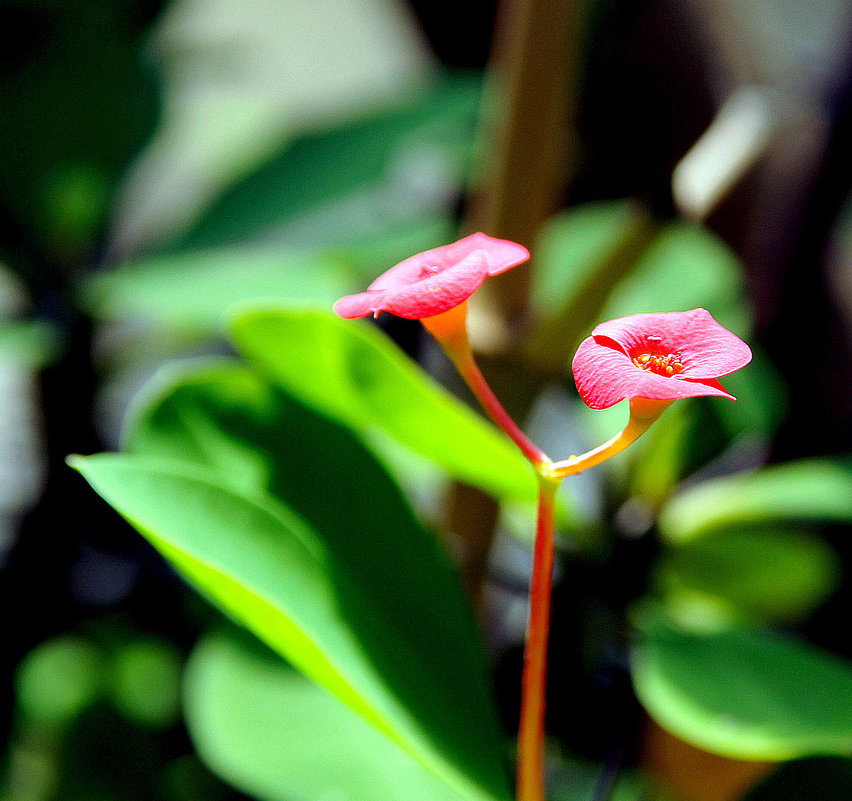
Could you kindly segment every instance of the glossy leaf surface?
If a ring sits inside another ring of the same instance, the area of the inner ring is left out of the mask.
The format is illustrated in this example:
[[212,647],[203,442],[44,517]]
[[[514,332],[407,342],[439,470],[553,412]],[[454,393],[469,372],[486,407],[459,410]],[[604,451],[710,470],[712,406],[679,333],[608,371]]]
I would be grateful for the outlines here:
[[836,587],[840,572],[838,561],[829,547],[819,539],[793,530],[773,529],[745,529],[716,532],[684,543],[669,550],[657,572],[657,582],[669,606],[684,623],[693,612],[703,618],[702,612],[719,615],[723,620],[738,619],[764,621],[795,620],[804,616],[823,600]]
[[731,630],[704,635],[688,634],[654,622],[642,634],[633,656],[633,683],[640,701],[655,721],[675,735],[700,748],[731,758],[776,761],[811,755],[844,755],[852,751],[852,667],[838,658],[793,639],[766,632]]
[[285,397],[256,375],[236,364],[222,364],[167,379],[149,398],[125,437],[134,455],[89,457],[76,463],[97,490],[143,532],[196,586],[306,674],[406,748],[440,777],[470,798],[501,797],[505,792],[502,752],[476,634],[456,580],[438,543],[417,524],[398,490],[369,451],[349,431]]
[[844,463],[825,460],[810,460],[768,467],[755,472],[738,474],[703,482],[674,496],[661,511],[659,525],[662,535],[672,541],[684,541],[714,529],[742,524],[786,520],[804,520],[844,522],[852,519],[852,469]]
[[242,639],[221,633],[207,637],[196,646],[185,673],[185,706],[188,726],[199,754],[213,770],[244,792],[264,801],[312,801],[317,798],[338,797],[356,801],[458,801],[461,797],[417,764],[405,751],[343,705],[273,655]]
[[525,499],[534,498],[535,489],[532,471],[518,449],[503,434],[421,372],[381,334],[369,325],[340,319],[328,312],[273,309],[248,310],[233,321],[232,336],[239,350],[266,375],[302,401],[365,434],[378,430],[444,468],[451,476],[498,496]]

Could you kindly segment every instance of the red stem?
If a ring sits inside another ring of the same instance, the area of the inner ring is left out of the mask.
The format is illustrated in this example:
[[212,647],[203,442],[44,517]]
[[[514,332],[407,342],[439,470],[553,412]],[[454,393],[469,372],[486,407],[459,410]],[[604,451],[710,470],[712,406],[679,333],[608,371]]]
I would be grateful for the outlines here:
[[517,801],[544,801],[544,734],[547,656],[554,549],[554,519],[555,497],[560,479],[539,475],[538,515],[530,593],[530,611],[525,646],[517,762]]
[[582,455],[555,463],[527,437],[504,409],[481,373],[471,351],[466,328],[466,304],[462,304],[443,314],[423,319],[423,324],[439,342],[483,407],[497,425],[514,441],[534,467],[539,484],[537,522],[530,592],[530,609],[525,645],[517,761],[517,782],[516,801],[545,801],[544,758],[547,655],[554,555],[555,506],[556,492],[562,479],[600,463],[624,449],[641,435],[672,401],[631,400],[629,421],[625,429],[606,443]]
[[550,461],[546,454],[527,438],[497,399],[478,367],[468,347],[461,352],[454,353],[447,351],[460,374],[496,425],[508,435],[522,451],[526,457],[537,469],[545,465],[549,465]]

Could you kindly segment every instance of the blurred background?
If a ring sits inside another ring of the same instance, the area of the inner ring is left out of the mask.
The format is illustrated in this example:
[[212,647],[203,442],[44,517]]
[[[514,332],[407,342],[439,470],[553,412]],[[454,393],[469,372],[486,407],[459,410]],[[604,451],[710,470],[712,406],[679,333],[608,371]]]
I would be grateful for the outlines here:
[[[67,455],[117,449],[128,402],[159,366],[179,357],[229,353],[223,324],[233,304],[260,299],[329,305],[406,256],[475,229],[524,242],[534,259],[483,294],[471,324],[486,372],[547,449],[563,457],[616,432],[620,414],[591,414],[578,405],[566,365],[595,322],[620,313],[704,307],[755,346],[755,364],[729,383],[738,405],[701,400],[671,412],[646,444],[568,489],[555,611],[550,732],[563,750],[596,765],[623,754],[628,767],[644,760],[685,800],[740,797],[742,783],[721,796],[671,775],[664,748],[647,733],[627,675],[623,621],[648,598],[698,625],[744,610],[852,659],[848,621],[852,469],[852,158],[852,4],[845,0],[511,0],[448,4],[411,0],[175,0],[171,2],[2,0],[0,8],[0,587],[4,620],[1,797],[18,801],[241,798],[196,755],[181,715],[181,673],[187,654],[220,615],[175,577],[156,554],[65,465]],[[528,510],[502,509],[463,486],[454,486],[444,515],[434,496],[414,500],[446,532],[482,611],[507,737],[515,726],[528,552]],[[380,321],[406,351],[443,377],[449,372],[415,323]],[[765,484],[727,484],[713,502],[689,496],[704,483],[761,471]],[[716,533],[699,554],[670,545],[688,524]],[[732,539],[731,525],[759,525],[761,541]],[[741,569],[752,558],[761,576]]]

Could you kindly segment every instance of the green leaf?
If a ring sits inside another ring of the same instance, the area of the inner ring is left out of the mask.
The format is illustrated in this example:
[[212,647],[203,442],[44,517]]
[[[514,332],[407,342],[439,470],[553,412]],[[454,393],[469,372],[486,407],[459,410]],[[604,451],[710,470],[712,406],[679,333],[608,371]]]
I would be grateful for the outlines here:
[[239,350],[256,366],[300,400],[366,435],[378,430],[440,465],[453,477],[501,497],[529,500],[535,497],[533,473],[518,449],[491,425],[425,375],[374,328],[367,324],[342,320],[331,314],[311,310],[257,309],[243,313],[234,320],[231,334]]
[[634,687],[641,703],[658,724],[697,747],[731,758],[776,761],[811,755],[844,755],[852,752],[852,666],[838,658],[788,637],[766,632],[731,630],[702,635],[684,633],[653,620],[641,634],[632,662]]
[[[338,6],[332,16],[315,3],[270,4],[262,0],[247,0],[236,5],[230,0],[210,0],[199,6],[179,2],[159,17],[147,38],[144,54],[151,64],[156,64],[161,92],[158,128],[131,171],[126,183],[122,213],[118,216],[118,240],[137,252],[180,232],[224,190],[281,149],[282,142],[306,131],[326,131],[394,102],[434,75],[424,40],[406,15],[390,13],[383,0],[372,0]],[[273,210],[261,235],[278,234]],[[310,191],[311,178],[308,173],[302,186],[290,187],[295,195]],[[275,210],[286,188],[282,179],[278,198],[271,190],[268,199]],[[339,169],[351,169],[344,153]],[[279,241],[293,241],[285,234]]]
[[689,435],[695,424],[695,406],[688,403],[672,405],[630,451],[631,464],[630,495],[639,497],[653,508],[657,508],[671,493],[682,477],[687,457],[686,451],[689,441]]
[[735,403],[723,398],[706,399],[714,405],[714,411],[726,428],[729,439],[742,435],[753,437],[759,432],[769,439],[786,418],[789,406],[787,389],[780,375],[760,348],[752,344],[753,360],[747,367],[723,378],[722,383],[727,390],[738,399]]
[[645,210],[629,201],[590,204],[573,209],[557,216],[545,226],[536,247],[536,271],[531,300],[536,317],[543,322],[531,337],[527,347],[529,358],[541,367],[561,372],[570,361],[576,347],[598,320],[602,308],[613,289],[635,265],[636,259],[654,235],[653,223]]
[[[124,436],[124,447],[135,455],[194,463],[214,470],[221,481],[241,493],[270,495],[313,526],[351,578],[369,590],[400,631],[407,632],[411,647],[450,685],[467,682],[476,717],[484,724],[492,711],[483,678],[487,672],[468,604],[441,545],[417,523],[406,501],[379,461],[350,430],[305,406],[244,366],[229,359],[162,371],[135,412]],[[440,655],[449,639],[459,649],[449,670]],[[416,634],[410,632],[410,621],[421,620]],[[330,469],[334,493],[329,495]]]
[[445,210],[461,187],[471,159],[480,110],[481,79],[476,75],[466,75],[447,78],[425,89],[408,93],[400,103],[376,113],[314,134],[304,135],[224,193],[174,248],[195,248],[268,239],[271,233],[309,245],[340,244],[362,236],[365,229],[386,230],[432,218],[438,210]]
[[339,258],[317,253],[272,250],[222,248],[211,250],[155,257],[126,264],[88,279],[80,288],[85,305],[95,316],[108,319],[141,318],[160,325],[175,325],[198,329],[219,329],[228,309],[239,303],[261,300],[311,301],[330,304],[341,295],[354,290]]
[[661,511],[658,523],[661,534],[671,542],[685,541],[715,529],[758,523],[789,520],[844,522],[852,521],[852,468],[844,462],[824,460],[803,460],[702,482],[675,495]]
[[275,391],[268,383],[239,365],[226,363],[169,380],[150,397],[126,436],[134,456],[94,456],[75,462],[99,492],[143,532],[193,583],[302,671],[402,745],[433,772],[468,798],[505,797],[502,748],[486,679],[481,650],[460,588],[437,541],[416,524],[403,498],[372,455],[350,432]]
[[689,310],[698,307],[707,308],[721,324],[742,335],[748,331],[749,314],[743,302],[743,280],[738,261],[732,251],[717,237],[706,229],[689,223],[673,222],[664,226],[630,272],[618,284],[603,308],[600,319],[604,320],[647,311],[664,312]]
[[[629,201],[610,201],[583,205],[562,213],[550,219],[543,228],[536,244],[536,266],[531,302],[537,313],[543,317],[555,314],[565,307],[574,309],[580,305],[587,305],[593,287],[606,292],[612,282],[603,282],[601,273],[603,266],[611,260],[614,252],[632,230],[642,213]],[[613,281],[620,279],[620,272],[610,277]]]
[[264,801],[312,801],[319,798],[345,798],[349,801],[458,801],[461,797],[422,768],[408,754],[342,704],[256,644],[220,633],[204,638],[193,651],[185,675],[185,703],[187,723],[199,754],[215,772],[244,792]]
[[676,615],[683,622],[710,614],[726,619],[754,620],[759,622],[796,620],[803,617],[828,596],[837,585],[840,577],[840,566],[832,550],[821,540],[796,531],[780,529],[754,530],[745,529],[712,533],[670,549],[657,571],[656,582],[670,610],[677,610]]

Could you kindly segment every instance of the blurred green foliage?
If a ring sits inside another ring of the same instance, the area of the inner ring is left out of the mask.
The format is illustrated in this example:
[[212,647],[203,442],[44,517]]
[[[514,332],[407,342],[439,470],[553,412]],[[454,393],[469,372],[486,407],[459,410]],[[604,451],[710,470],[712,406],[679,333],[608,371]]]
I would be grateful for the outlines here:
[[687,633],[650,619],[640,626],[641,630],[633,659],[633,678],[638,696],[649,713],[663,727],[698,747],[732,758],[772,761],[786,760],[813,755],[848,755],[852,736],[852,671],[846,662],[790,638],[767,632],[732,629],[706,634]]
[[0,85],[0,107],[9,112],[9,121],[0,132],[0,194],[5,212],[21,230],[34,234],[44,255],[66,264],[90,255],[94,242],[102,236],[113,198],[125,167],[146,141],[155,123],[158,108],[156,75],[145,63],[139,46],[144,18],[138,3],[99,0],[86,4],[83,20],[80,5],[70,2],[4,2],[1,19],[11,41],[4,54],[4,79]]
[[[466,605],[437,543],[417,523],[390,477],[352,432],[283,395],[260,374],[227,363],[172,382],[137,419],[127,435],[130,455],[77,458],[73,464],[205,592],[315,681],[400,744],[465,797],[504,796],[500,750],[480,652]],[[431,408],[451,407],[449,398],[436,395]],[[361,366],[379,378],[385,371],[368,363]]]
[[20,665],[16,685],[16,692],[21,712],[24,716],[44,725],[57,726],[67,724],[92,703],[102,690],[104,669],[104,658],[91,642],[83,638],[67,636],[45,642],[32,651]]
[[[277,108],[278,96],[203,105],[223,74],[238,73],[264,32],[260,16],[234,29],[226,5],[177,9],[158,35],[148,33],[159,4],[19,2],[0,8],[1,27],[23,33],[4,51],[0,103],[10,123],[0,128],[0,194],[4,237],[0,282],[0,360],[35,371],[81,351],[101,369],[100,409],[124,412],[116,386],[186,352],[239,352],[240,358],[198,360],[160,370],[126,416],[121,455],[78,458],[73,463],[213,604],[272,646],[275,655],[207,610],[168,609],[192,634],[153,635],[127,625],[118,636],[100,616],[31,648],[15,671],[15,709],[0,795],[12,801],[238,798],[211,775],[182,739],[181,705],[200,760],[238,790],[260,799],[507,798],[512,714],[494,702],[487,654],[456,574],[433,529],[443,526],[436,495],[454,478],[515,505],[511,520],[528,540],[532,474],[502,435],[419,371],[379,333],[320,311],[397,261],[455,237],[458,203],[489,156],[476,149],[483,80],[481,74],[440,74],[418,55],[363,109]],[[580,581],[555,640],[589,674],[591,654],[621,652],[632,636],[632,685],[647,715],[683,740],[723,756],[792,760],[749,794],[749,801],[849,797],[850,761],[798,757],[850,754],[852,675],[848,662],[810,645],[799,634],[844,591],[844,564],[823,534],[850,523],[852,490],[848,458],[829,457],[766,465],[764,457],[787,413],[790,376],[780,376],[758,345],[752,366],[725,381],[738,403],[705,399],[673,406],[638,445],[572,487],[560,516],[565,575],[602,577]],[[624,408],[594,414],[564,392],[570,357],[597,321],[630,313],[706,307],[727,327],[751,340],[752,314],[738,257],[717,235],[691,222],[660,220],[633,199],[580,204],[550,219],[537,242],[530,336],[519,357],[534,377],[557,385],[569,417],[544,432],[569,454],[595,445],[620,429]],[[555,801],[589,799],[602,777],[571,750],[590,724],[575,709],[557,706],[551,778]],[[391,55],[403,39],[373,27],[359,29],[358,41]],[[641,778],[628,770],[612,796],[620,801],[651,797]],[[76,363],[61,390],[70,394],[95,371]],[[82,317],[93,330],[94,353],[73,338]],[[156,192],[187,175],[197,183],[176,187],[162,209]],[[487,629],[499,668],[507,671],[496,643],[512,634]],[[282,38],[265,56],[277,66],[287,45]],[[203,42],[221,23],[234,40]],[[293,29],[301,47],[330,50]],[[845,617],[830,610],[829,628],[845,626]],[[184,657],[197,635],[180,688]],[[332,51],[338,67],[352,57]]]

